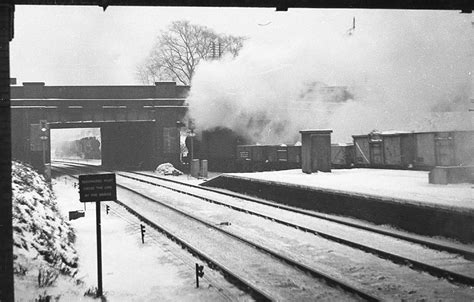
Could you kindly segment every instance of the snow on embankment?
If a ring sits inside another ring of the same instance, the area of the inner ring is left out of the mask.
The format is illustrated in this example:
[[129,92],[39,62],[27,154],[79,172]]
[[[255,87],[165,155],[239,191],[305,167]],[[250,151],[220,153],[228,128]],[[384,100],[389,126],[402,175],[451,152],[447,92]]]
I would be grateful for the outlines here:
[[51,286],[59,276],[74,276],[77,272],[77,264],[78,258],[73,245],[75,235],[70,225],[61,215],[57,207],[54,194],[42,176],[26,165],[16,162],[12,162],[13,221],[14,259],[15,289],[22,291],[20,283],[34,280],[35,288]]

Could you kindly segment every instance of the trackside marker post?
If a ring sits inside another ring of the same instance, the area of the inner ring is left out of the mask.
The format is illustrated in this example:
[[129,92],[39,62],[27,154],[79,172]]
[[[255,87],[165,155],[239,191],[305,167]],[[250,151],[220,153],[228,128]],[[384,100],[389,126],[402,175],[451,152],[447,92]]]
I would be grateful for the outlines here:
[[144,244],[144,238],[146,230],[145,229],[145,225],[141,224],[140,223],[140,228],[141,234],[142,244]]
[[102,268],[101,235],[101,228],[100,201],[116,201],[116,176],[113,174],[102,174],[80,175],[79,178],[79,186],[80,202],[96,202],[96,225],[97,247],[97,262],[98,284],[98,288],[97,297],[103,297],[102,276]]
[[202,277],[204,276],[203,268],[205,267],[202,265],[197,264],[199,263],[194,264],[196,265],[196,288],[199,288],[199,277],[203,278]]

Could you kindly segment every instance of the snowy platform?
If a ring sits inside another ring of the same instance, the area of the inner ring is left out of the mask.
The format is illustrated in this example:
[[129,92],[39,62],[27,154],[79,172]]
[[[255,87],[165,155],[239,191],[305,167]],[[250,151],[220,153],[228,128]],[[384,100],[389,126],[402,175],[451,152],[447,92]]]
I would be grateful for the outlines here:
[[294,170],[250,173],[236,173],[230,174],[236,176],[306,186],[319,189],[324,189],[351,194],[360,194],[392,200],[396,202],[405,202],[415,204],[422,206],[431,206],[445,208],[449,210],[455,210],[474,211],[474,184],[465,183],[461,184],[437,185],[428,183],[428,171],[422,171],[394,170],[380,169],[346,169],[334,170],[330,173],[323,172],[310,174],[303,173],[299,168]]
[[428,172],[419,171],[369,169],[354,169],[334,170],[330,173],[321,173],[305,174],[299,170],[293,170],[266,172],[224,174],[205,183],[202,185],[221,188],[269,200],[291,206],[321,212],[357,218],[379,224],[385,224],[423,235],[449,237],[464,241],[474,242],[474,232],[472,225],[474,214],[473,185],[468,183],[464,184],[436,185],[428,184]]

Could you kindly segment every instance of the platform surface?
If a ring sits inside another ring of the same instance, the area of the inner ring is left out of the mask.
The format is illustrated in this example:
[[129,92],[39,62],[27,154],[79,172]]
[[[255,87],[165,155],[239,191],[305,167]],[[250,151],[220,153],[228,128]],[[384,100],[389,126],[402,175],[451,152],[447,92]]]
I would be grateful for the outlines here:
[[428,171],[423,171],[376,169],[334,169],[329,173],[321,172],[309,174],[305,174],[299,169],[292,170],[246,173],[228,173],[234,176],[286,183],[349,193],[361,194],[370,196],[387,198],[399,202],[408,202],[424,206],[434,206],[448,209],[465,210],[469,212],[474,211],[474,184],[466,183],[460,184],[438,185],[428,183]]

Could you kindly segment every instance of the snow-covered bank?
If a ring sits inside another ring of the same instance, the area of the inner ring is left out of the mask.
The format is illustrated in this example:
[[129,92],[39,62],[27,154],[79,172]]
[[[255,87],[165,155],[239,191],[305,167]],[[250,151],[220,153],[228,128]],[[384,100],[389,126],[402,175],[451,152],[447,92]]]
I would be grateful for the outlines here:
[[17,162],[12,162],[13,221],[14,259],[15,295],[17,301],[32,301],[41,297],[50,296],[56,298],[64,298],[64,294],[68,295],[73,288],[77,286],[77,280],[73,279],[77,272],[77,262],[78,258],[74,246],[75,234],[67,221],[61,215],[57,207],[55,196],[42,176],[28,166]]

